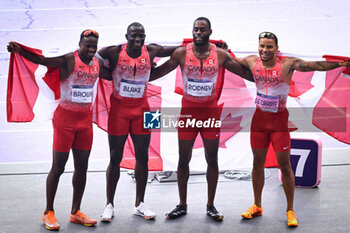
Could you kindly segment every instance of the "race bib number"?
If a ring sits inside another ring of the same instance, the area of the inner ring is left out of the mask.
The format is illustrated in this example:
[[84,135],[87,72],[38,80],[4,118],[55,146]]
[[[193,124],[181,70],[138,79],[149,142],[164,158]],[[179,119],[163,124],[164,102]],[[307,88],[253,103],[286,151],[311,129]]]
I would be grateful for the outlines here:
[[124,97],[135,98],[141,98],[143,95],[145,88],[145,83],[143,82],[139,82],[135,81],[127,80],[122,79],[120,85],[120,90],[119,92],[120,96]]
[[72,102],[75,103],[92,103],[93,89],[93,85],[73,85],[72,88]]
[[278,111],[279,97],[277,96],[270,96],[259,93],[258,92],[255,101],[255,103],[258,107],[264,111],[269,112],[276,112]]
[[208,80],[202,80],[192,79],[188,79],[187,86],[187,94],[198,97],[209,96],[213,95],[212,94],[213,89],[213,85],[212,81]]

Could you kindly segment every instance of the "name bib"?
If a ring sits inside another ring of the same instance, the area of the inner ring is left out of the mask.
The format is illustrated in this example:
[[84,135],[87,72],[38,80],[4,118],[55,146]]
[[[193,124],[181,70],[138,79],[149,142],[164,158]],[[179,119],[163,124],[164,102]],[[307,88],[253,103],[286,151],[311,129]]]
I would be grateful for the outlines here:
[[75,103],[92,103],[93,89],[93,85],[73,85],[72,88],[72,102]]
[[120,86],[119,95],[123,97],[136,98],[141,98],[143,95],[145,88],[145,84],[144,82],[140,82],[122,79],[120,83]]
[[270,96],[259,93],[258,92],[255,101],[255,103],[258,107],[264,111],[269,112],[274,112],[274,113],[278,111],[279,97],[277,96]]
[[194,96],[201,97],[206,96],[210,96],[212,95],[213,87],[213,82],[210,80],[204,80],[192,79],[188,79],[187,86],[187,94]]

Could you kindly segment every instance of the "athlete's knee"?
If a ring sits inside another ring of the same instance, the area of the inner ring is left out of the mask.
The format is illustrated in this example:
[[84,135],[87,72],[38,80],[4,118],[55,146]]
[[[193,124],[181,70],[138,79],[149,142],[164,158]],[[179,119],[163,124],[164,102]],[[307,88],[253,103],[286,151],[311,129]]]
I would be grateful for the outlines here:
[[190,156],[180,156],[178,163],[178,167],[183,168],[187,168],[189,165],[190,160]]
[[208,167],[209,167],[213,169],[218,169],[218,161],[217,156],[208,157],[210,156],[207,157],[207,161]]
[[283,176],[289,176],[293,175],[293,171],[290,165],[291,164],[288,164],[284,165],[279,165],[279,169],[280,169]]
[[51,169],[49,174],[56,177],[60,177],[64,172],[65,171],[65,167],[64,166],[62,167],[53,166]]
[[135,153],[136,162],[140,165],[144,167],[147,167],[148,165],[149,158],[148,157],[148,153],[145,154],[140,155],[136,155]]
[[85,164],[80,164],[77,166],[75,166],[74,172],[77,173],[82,174],[86,173],[88,168],[88,164],[87,163]]
[[110,150],[110,165],[113,166],[119,166],[120,162],[121,163],[123,155],[116,149],[112,149],[114,150]]
[[253,167],[256,168],[264,168],[265,160],[265,159],[258,158],[254,157],[253,162]]

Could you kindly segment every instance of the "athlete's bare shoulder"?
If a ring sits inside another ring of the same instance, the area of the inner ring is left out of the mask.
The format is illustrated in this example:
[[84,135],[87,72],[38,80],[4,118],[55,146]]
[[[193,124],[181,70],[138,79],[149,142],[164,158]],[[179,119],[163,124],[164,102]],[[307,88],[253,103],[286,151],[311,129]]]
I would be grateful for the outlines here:
[[182,46],[177,48],[176,48],[174,52],[175,54],[175,52],[181,54],[185,54],[186,52],[186,46]]
[[65,54],[62,56],[64,60],[65,59],[66,61],[73,60],[74,59],[74,55],[73,52],[72,52]]
[[283,57],[282,60],[283,64],[295,63],[296,62],[301,60],[301,59],[294,57]]
[[180,46],[182,47],[179,47],[172,53],[171,58],[173,60],[178,62],[176,63],[183,65],[185,64],[186,56],[186,46]]
[[258,60],[258,56],[256,55],[250,55],[243,58],[248,62],[256,62]]
[[288,71],[295,68],[293,67],[300,62],[302,61],[302,59],[294,57],[283,57],[282,63],[283,67],[284,70],[288,70]]

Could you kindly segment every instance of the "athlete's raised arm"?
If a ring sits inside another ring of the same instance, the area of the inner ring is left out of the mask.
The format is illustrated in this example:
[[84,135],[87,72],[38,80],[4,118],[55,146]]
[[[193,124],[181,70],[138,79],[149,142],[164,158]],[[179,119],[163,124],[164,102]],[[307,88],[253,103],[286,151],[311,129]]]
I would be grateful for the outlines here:
[[15,42],[9,42],[7,49],[10,52],[17,53],[19,54],[28,60],[36,64],[39,64],[47,66],[52,68],[66,66],[67,64],[67,55],[65,55],[57,57],[51,57],[49,58],[42,56],[37,55],[30,52],[21,47],[20,45]]
[[337,68],[342,66],[346,66],[346,67],[350,66],[350,61],[337,62],[323,61],[305,61],[299,58],[289,57],[291,58],[285,58],[287,64],[290,64],[290,69],[299,71],[303,72],[314,71],[326,71]]

